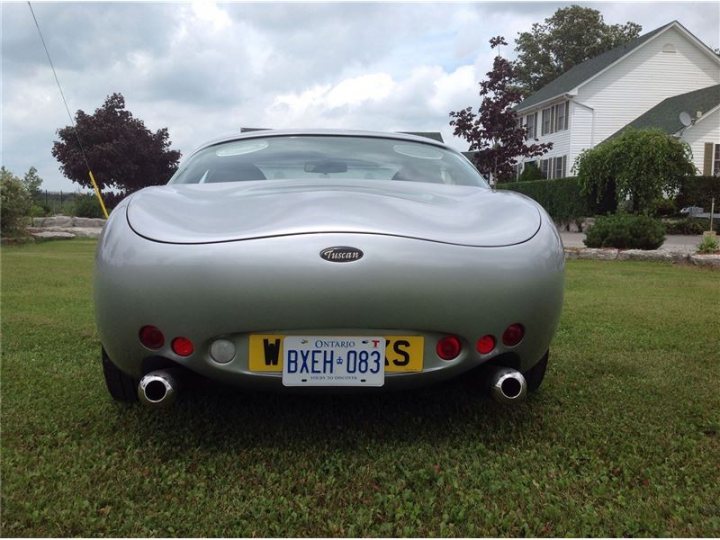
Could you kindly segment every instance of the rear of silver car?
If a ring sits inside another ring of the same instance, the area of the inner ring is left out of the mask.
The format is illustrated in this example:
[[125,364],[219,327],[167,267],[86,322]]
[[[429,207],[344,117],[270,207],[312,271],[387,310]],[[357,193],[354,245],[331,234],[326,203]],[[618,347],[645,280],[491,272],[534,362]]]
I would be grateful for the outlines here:
[[[438,382],[487,365],[494,365],[492,390],[499,400],[522,399],[526,388],[522,375],[544,359],[558,323],[562,303],[564,258],[558,233],[543,209],[525,197],[479,187],[352,179],[340,182],[322,177],[310,180],[223,182],[213,185],[174,185],[145,189],[126,200],[112,213],[98,247],[95,281],[96,319],[107,361],[140,383],[140,397],[150,403],[165,402],[186,372],[242,387],[320,391],[392,389]],[[381,349],[383,366],[372,365],[373,347]]]
[[[499,247],[469,247],[410,238],[372,234],[326,233],[300,234],[248,240],[188,245],[158,242],[111,227],[101,240],[96,275],[97,321],[102,343],[111,359],[122,370],[138,378],[144,374],[143,361],[150,357],[163,357],[202,375],[237,385],[282,387],[282,372],[271,352],[265,357],[266,342],[273,346],[286,336],[384,336],[392,350],[408,348],[398,340],[421,348],[422,357],[410,372],[394,365],[405,357],[395,352],[385,373],[384,386],[390,388],[438,381],[471,369],[508,352],[523,372],[543,357],[557,326],[563,296],[562,257],[557,255],[559,240],[554,227],[544,215],[543,224],[532,238],[519,244]],[[364,252],[361,259],[345,263],[328,262],[319,254],[331,246],[351,246]],[[437,353],[438,342],[447,335],[458,336],[462,346],[458,356],[445,361]],[[141,329],[151,325],[162,331],[165,343],[154,350],[143,345],[139,338]],[[512,324],[522,325],[525,334],[517,345],[506,346],[501,337]],[[192,343],[192,353],[184,357],[173,350],[173,340],[183,337]],[[477,340],[493,335],[497,345],[487,354],[476,351]],[[118,209],[110,220],[126,220],[124,209]]]

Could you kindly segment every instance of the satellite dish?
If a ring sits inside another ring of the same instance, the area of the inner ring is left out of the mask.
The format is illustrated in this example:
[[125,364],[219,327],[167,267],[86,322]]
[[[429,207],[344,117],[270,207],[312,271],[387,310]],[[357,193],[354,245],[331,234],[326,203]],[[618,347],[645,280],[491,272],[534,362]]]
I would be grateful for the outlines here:
[[688,112],[682,111],[679,115],[679,119],[682,124],[686,127],[692,125],[692,119]]

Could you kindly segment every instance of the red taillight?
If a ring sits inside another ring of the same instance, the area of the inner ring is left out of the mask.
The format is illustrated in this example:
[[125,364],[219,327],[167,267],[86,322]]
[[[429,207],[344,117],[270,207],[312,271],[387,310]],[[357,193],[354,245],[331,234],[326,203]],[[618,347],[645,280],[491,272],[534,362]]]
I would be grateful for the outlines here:
[[188,338],[182,337],[178,337],[172,340],[171,347],[173,351],[180,356],[188,356],[192,354],[194,350],[193,344]]
[[455,336],[445,336],[438,341],[436,348],[437,355],[444,360],[451,360],[455,358],[460,354],[462,347],[461,341]]
[[148,325],[141,328],[139,332],[139,338],[141,343],[146,347],[150,349],[159,349],[163,347],[164,343],[164,334],[155,326]]
[[517,345],[523,339],[524,335],[524,327],[520,324],[516,323],[511,325],[507,328],[503,334],[502,339],[503,343],[507,346],[511,347]]
[[491,352],[495,349],[496,341],[493,335],[487,335],[482,337],[477,341],[476,345],[476,349],[479,353],[483,354],[487,354]]

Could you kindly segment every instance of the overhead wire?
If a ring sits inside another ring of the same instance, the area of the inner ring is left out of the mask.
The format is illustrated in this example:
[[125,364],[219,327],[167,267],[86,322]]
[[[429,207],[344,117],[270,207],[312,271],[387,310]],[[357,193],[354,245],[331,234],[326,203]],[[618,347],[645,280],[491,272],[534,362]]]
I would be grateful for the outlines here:
[[109,216],[106,208],[99,188],[92,172],[87,155],[83,146],[76,126],[67,101],[63,91],[54,65],[34,11],[30,1],[27,2],[29,8],[53,74],[68,116],[71,126],[79,147],[82,156],[88,171],[91,182],[105,218]]

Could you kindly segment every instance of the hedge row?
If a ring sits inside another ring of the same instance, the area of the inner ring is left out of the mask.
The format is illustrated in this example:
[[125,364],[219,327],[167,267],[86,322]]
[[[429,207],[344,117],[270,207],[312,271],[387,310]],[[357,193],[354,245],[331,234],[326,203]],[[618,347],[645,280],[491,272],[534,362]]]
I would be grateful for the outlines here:
[[690,206],[696,206],[703,207],[706,212],[710,212],[711,204],[711,199],[715,197],[715,211],[718,212],[720,207],[720,177],[710,176],[696,176],[682,179],[680,189],[676,199],[676,207],[679,209]]
[[553,220],[559,223],[567,223],[594,214],[588,202],[588,197],[582,194],[578,180],[574,176],[561,179],[503,183],[496,184],[498,189],[507,189],[522,193],[537,201],[549,213]]
[[[563,179],[501,183],[497,184],[497,189],[507,189],[522,193],[532,198],[542,205],[554,220],[559,223],[566,223],[597,214],[614,213],[616,204],[609,206],[606,202],[595,203],[593,197],[582,194],[580,185],[576,177],[568,177]],[[715,197],[715,211],[720,212],[720,177],[710,177],[696,176],[682,179],[679,191],[674,200],[664,201],[670,209],[666,212],[656,211],[660,215],[672,215],[680,209],[689,206],[702,206],[706,212],[710,212],[711,198]]]

